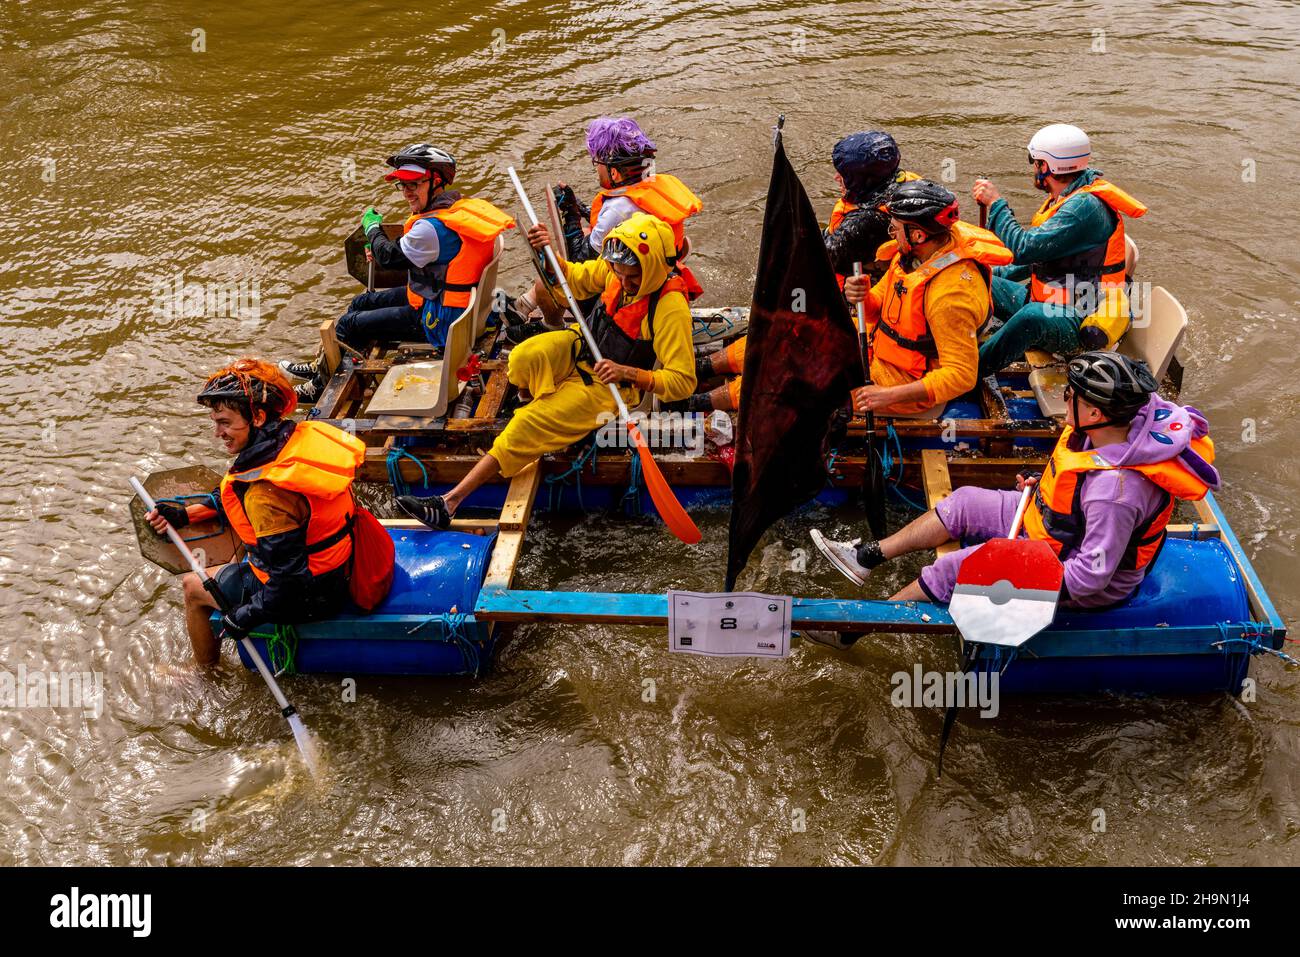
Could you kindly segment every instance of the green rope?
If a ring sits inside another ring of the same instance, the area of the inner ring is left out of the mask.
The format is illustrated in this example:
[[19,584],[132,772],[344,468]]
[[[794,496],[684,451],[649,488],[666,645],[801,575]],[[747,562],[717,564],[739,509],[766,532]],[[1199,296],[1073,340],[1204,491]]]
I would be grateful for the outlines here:
[[271,669],[277,677],[283,674],[296,675],[296,654],[298,643],[296,628],[292,625],[275,625],[272,632],[253,631],[251,637],[261,638],[265,641]]

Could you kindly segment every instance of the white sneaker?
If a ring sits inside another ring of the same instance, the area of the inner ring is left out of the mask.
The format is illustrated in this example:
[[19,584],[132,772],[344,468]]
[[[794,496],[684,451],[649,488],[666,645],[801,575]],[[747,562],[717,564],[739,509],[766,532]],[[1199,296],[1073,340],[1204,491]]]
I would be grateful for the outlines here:
[[796,633],[806,640],[840,650],[846,650],[852,647],[855,642],[865,633],[844,633],[820,630],[802,630]]
[[822,554],[848,579],[859,586],[864,586],[871,571],[857,562],[856,548],[858,541],[842,542],[831,540],[823,536],[817,528],[810,531],[812,540]]

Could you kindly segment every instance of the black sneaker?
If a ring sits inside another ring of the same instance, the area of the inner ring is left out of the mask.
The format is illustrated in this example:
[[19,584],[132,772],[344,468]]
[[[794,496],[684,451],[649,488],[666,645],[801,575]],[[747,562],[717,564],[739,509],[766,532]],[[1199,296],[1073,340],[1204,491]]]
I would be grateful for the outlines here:
[[538,334],[554,330],[546,326],[543,322],[535,320],[509,325],[505,333],[505,339],[513,345],[517,345]]
[[320,367],[316,361],[304,362],[297,362],[289,360],[281,360],[278,364],[279,368],[289,376],[297,379],[310,380],[317,377]]
[[429,497],[401,496],[397,497],[397,504],[406,514],[419,521],[427,527],[434,530],[445,530],[451,527],[451,517],[441,496],[434,495]]
[[315,404],[323,391],[323,384],[319,378],[313,378],[308,381],[295,387],[295,393],[300,403],[307,404]]

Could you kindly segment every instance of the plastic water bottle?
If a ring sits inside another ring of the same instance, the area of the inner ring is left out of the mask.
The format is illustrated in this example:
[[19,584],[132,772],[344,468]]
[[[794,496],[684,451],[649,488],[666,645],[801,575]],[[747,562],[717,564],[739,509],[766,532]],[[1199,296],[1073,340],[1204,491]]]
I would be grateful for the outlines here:
[[465,385],[460,396],[453,407],[451,417],[459,419],[472,417],[478,401],[481,391],[476,381],[471,381]]

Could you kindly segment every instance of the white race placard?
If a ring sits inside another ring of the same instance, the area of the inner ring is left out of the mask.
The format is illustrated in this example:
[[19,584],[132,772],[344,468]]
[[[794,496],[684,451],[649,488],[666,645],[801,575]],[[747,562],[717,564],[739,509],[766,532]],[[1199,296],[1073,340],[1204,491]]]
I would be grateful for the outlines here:
[[751,592],[709,593],[669,590],[668,594],[670,651],[717,656],[751,656],[784,659],[789,655],[792,601],[789,596],[777,596]]

